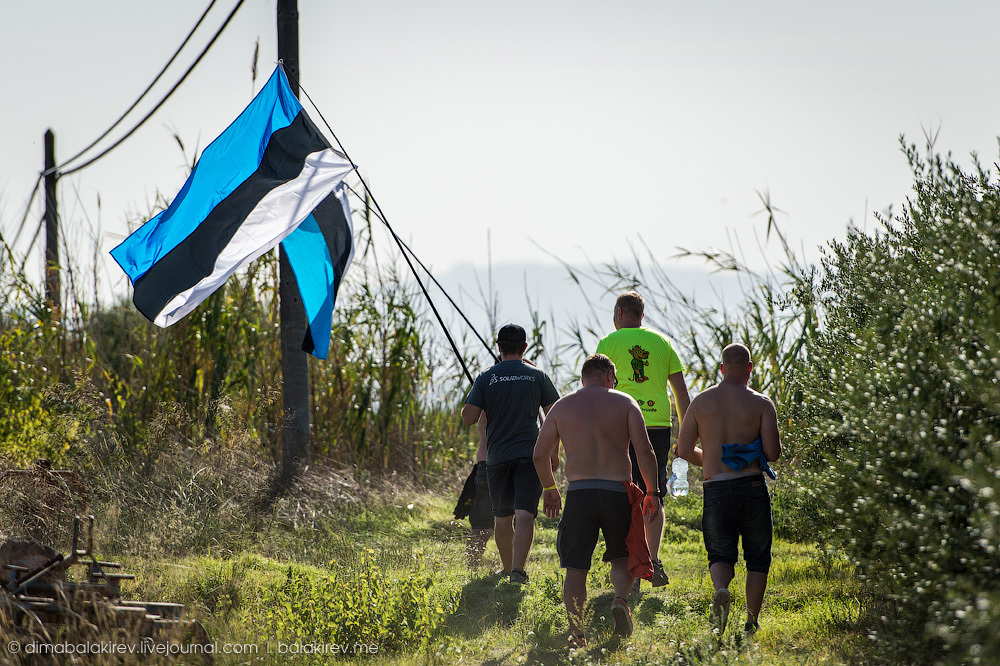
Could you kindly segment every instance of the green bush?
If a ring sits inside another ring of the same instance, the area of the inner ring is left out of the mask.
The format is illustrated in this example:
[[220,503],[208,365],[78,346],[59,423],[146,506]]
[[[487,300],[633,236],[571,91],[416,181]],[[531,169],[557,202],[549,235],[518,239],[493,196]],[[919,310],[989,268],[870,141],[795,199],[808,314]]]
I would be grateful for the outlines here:
[[998,528],[1000,379],[1000,186],[978,167],[970,174],[939,158],[922,159],[912,147],[907,152],[916,179],[915,194],[900,216],[884,221],[875,235],[852,231],[844,243],[832,243],[823,262],[822,301],[825,326],[811,344],[803,395],[805,434],[824,451],[826,473],[815,476],[817,496],[824,498],[834,519],[831,541],[851,558],[870,596],[862,602],[863,619],[887,656],[901,661],[941,659],[962,662],[1000,651]]
[[391,579],[376,562],[374,550],[366,549],[350,569],[339,570],[333,562],[329,571],[317,575],[295,566],[289,566],[285,580],[264,593],[263,605],[267,634],[280,641],[295,641],[303,644],[354,645],[377,646],[377,652],[394,652],[406,647],[430,647],[434,638],[440,633],[455,602],[455,594],[446,590],[421,568],[402,579]]

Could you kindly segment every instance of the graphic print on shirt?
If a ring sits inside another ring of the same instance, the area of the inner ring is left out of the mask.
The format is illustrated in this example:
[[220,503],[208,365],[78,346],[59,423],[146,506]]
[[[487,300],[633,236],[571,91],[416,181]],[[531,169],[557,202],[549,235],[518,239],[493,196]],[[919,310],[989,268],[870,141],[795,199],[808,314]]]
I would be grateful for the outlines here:
[[645,375],[645,366],[649,366],[649,351],[643,349],[640,345],[636,344],[635,346],[628,350],[632,357],[631,365],[633,372],[632,380],[636,383],[642,383],[651,379]]
[[536,378],[530,375],[507,375],[509,376],[498,375],[494,373],[490,375],[489,387],[499,382],[524,381],[534,382]]

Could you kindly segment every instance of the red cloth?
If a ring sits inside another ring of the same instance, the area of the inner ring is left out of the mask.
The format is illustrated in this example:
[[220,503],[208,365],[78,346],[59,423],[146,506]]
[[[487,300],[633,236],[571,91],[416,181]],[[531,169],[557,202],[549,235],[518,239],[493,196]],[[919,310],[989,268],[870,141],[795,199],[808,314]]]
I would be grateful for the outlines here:
[[653,575],[653,570],[651,558],[645,534],[643,515],[643,502],[644,494],[633,481],[622,482],[625,486],[631,506],[631,512],[630,527],[626,542],[629,558],[629,573],[636,578],[651,580]]

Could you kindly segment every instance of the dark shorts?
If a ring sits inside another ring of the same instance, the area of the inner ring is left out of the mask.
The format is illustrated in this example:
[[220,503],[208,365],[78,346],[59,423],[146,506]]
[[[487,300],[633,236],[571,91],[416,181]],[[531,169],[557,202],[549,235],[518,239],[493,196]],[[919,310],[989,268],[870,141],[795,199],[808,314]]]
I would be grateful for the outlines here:
[[532,457],[525,457],[505,462],[488,465],[488,484],[494,517],[505,517],[512,516],[516,510],[523,510],[537,516],[539,499],[542,493],[542,487],[537,475]]
[[767,573],[771,562],[772,522],[770,499],[764,478],[762,474],[704,484],[703,535],[710,565],[720,561],[735,567],[738,557],[738,540],[742,537],[743,553],[748,571]]
[[[659,428],[651,429],[647,428],[647,433],[651,442],[656,459],[658,484],[661,492],[666,492],[666,483],[669,476],[668,471],[668,463],[670,451],[670,438],[671,432],[670,428]],[[629,452],[632,468],[632,475],[633,481],[645,494],[646,488],[639,468],[634,449],[630,442]],[[660,498],[661,505],[664,498]]]
[[469,513],[470,527],[474,530],[494,529],[494,522],[488,484],[488,476],[486,462],[477,464],[475,483],[475,496],[471,505]]
[[572,481],[566,493],[563,513],[558,528],[556,545],[561,567],[570,569],[586,571],[590,569],[592,557],[598,540],[598,531],[603,532],[605,543],[604,562],[610,562],[628,556],[626,541],[631,523],[631,508],[625,488],[621,482],[602,480]]

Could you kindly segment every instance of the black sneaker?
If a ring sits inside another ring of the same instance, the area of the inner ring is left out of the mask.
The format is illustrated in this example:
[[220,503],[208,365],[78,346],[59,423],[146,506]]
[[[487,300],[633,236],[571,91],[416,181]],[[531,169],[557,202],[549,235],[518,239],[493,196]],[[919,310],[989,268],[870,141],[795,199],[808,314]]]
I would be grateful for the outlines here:
[[512,569],[509,578],[509,582],[517,584],[526,584],[530,581],[528,575],[523,569]]
[[661,587],[667,585],[669,582],[669,578],[665,572],[661,561],[657,559],[652,560],[653,572],[651,583],[653,587]]
[[713,629],[720,636],[724,633],[728,620],[730,610],[731,598],[731,594],[727,588],[719,588],[715,593],[712,600],[711,611],[711,624]]
[[744,633],[749,636],[754,635],[760,629],[759,624],[755,621],[750,621],[748,620],[745,624],[744,629]]

